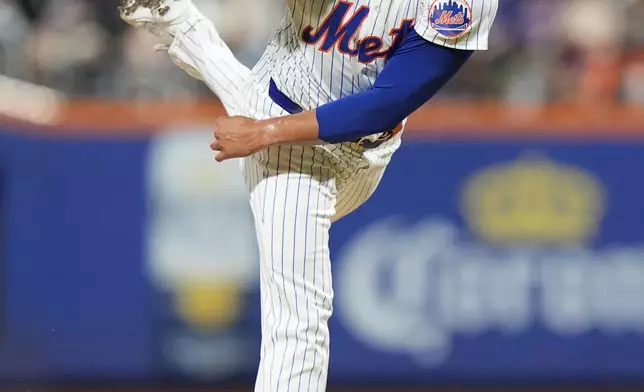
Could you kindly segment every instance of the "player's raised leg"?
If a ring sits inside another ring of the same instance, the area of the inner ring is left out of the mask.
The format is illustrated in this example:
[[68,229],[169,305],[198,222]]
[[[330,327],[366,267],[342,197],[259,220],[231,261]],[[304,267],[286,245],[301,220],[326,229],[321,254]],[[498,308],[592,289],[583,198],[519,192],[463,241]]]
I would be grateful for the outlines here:
[[315,147],[273,147],[244,160],[244,175],[249,186],[252,209],[255,217],[261,256],[262,340],[260,365],[255,392],[303,391],[323,392],[326,387],[329,359],[329,336],[328,321],[331,315],[333,295],[328,240],[331,218],[335,213],[335,185],[334,174],[327,163],[323,151]]
[[356,172],[349,182],[339,185],[338,189],[335,208],[335,214],[332,219],[333,223],[348,215],[357,209],[369,199],[375,191],[379,184],[385,172],[386,166],[376,166]]
[[252,72],[237,60],[232,52],[221,38],[214,25],[192,4],[191,0],[122,0],[119,10],[122,19],[133,26],[145,29],[162,38],[173,62],[192,76],[205,82],[220,99],[229,114],[239,114],[246,100],[241,91]]

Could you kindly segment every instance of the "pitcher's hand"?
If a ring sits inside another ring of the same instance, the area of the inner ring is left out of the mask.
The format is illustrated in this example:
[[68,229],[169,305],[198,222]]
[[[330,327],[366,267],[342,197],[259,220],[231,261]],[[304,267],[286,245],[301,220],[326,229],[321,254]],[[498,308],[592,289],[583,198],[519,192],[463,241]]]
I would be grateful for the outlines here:
[[215,121],[214,132],[214,141],[210,146],[212,150],[218,152],[215,159],[219,162],[234,158],[240,158],[248,156],[260,151],[268,146],[266,134],[266,126],[262,124],[258,121],[250,118],[238,116],[232,117],[223,117],[219,118]]

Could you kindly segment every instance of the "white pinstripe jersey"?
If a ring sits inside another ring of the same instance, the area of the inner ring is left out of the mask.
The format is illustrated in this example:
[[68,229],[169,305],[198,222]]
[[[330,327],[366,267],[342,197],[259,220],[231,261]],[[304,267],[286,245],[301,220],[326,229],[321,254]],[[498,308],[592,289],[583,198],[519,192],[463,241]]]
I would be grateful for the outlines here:
[[464,50],[487,50],[488,36],[498,8],[498,0],[288,0],[287,13],[281,26],[272,38],[264,55],[255,69],[257,74],[269,73],[280,90],[293,101],[306,110],[311,110],[322,104],[371,88],[377,77],[386,64],[388,54],[399,44],[403,36],[413,25],[419,34],[428,40],[437,44]]
[[[398,135],[370,148],[355,142],[336,145],[290,146],[272,146],[241,161],[250,197],[260,252],[260,280],[262,307],[262,348],[255,392],[326,391],[330,332],[327,324],[332,312],[333,293],[329,245],[329,232],[332,222],[352,212],[366,201],[375,190],[393,153],[401,143]],[[213,24],[196,14],[176,37],[169,51],[174,62],[195,72],[221,99],[228,112],[259,119],[283,115],[290,111],[284,105],[294,103],[308,110],[330,101],[369,89],[385,66],[388,56],[414,24],[419,34],[436,43],[462,49],[486,49],[489,30],[496,12],[498,0],[289,0],[289,8],[283,24],[274,36],[263,58],[251,71],[238,62],[217,33]],[[272,77],[281,93],[269,82]],[[277,107],[275,96],[282,101]]]

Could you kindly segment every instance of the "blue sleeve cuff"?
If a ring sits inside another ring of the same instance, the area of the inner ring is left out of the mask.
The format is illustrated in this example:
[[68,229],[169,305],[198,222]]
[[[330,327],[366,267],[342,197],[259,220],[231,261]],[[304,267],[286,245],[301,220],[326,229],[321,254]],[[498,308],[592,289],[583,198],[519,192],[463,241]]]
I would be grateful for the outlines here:
[[434,96],[458,71],[469,58],[473,52],[448,48],[434,44],[422,38],[416,31],[412,30],[389,60],[372,88],[364,92],[348,96],[321,106],[317,110],[317,117],[319,128],[319,139],[329,143],[337,143],[354,141],[362,137],[392,130],[407,117]]

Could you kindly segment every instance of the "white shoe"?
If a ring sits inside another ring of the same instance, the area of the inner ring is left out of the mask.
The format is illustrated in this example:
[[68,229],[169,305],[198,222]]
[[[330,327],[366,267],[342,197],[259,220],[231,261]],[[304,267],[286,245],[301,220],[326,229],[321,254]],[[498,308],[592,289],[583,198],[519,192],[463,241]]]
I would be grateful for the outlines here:
[[[181,23],[187,21],[192,14],[198,17],[200,13],[192,3],[192,0],[121,0],[121,4],[118,8],[121,18],[129,24],[138,28],[142,28],[162,39],[165,43],[153,46],[153,51],[161,51],[168,52],[172,44],[178,28]],[[191,66],[171,55],[170,58],[177,66],[185,71],[191,76],[199,80],[203,80],[201,73]]]
[[176,33],[176,29],[179,24],[186,20],[194,7],[191,0],[121,0],[121,4],[118,8],[121,18],[127,23],[138,28],[142,28],[157,36],[162,38],[167,44],[171,43]]

